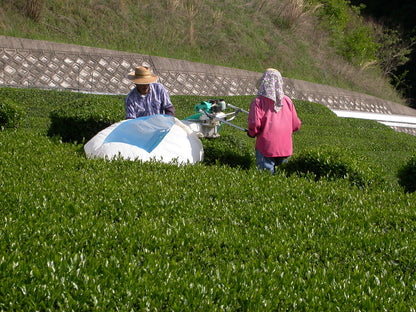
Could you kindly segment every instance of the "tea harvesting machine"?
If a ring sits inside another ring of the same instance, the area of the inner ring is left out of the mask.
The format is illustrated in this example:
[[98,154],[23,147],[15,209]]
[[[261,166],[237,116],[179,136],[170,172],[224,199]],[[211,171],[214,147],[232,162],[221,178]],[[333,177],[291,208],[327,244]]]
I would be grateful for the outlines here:
[[[226,102],[222,99],[214,100],[202,101],[194,107],[195,114],[182,120],[186,125],[200,137],[209,138],[216,138],[220,136],[219,134],[222,124],[226,124],[243,131],[247,132],[248,130],[234,124],[231,121],[235,119],[240,112],[247,114],[249,114],[249,112]],[[234,110],[228,113],[224,112],[228,107]]]

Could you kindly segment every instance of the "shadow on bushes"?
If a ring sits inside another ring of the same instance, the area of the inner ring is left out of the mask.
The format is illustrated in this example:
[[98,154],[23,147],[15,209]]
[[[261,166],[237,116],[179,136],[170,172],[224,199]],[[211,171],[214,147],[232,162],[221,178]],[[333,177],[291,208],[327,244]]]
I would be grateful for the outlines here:
[[404,188],[406,192],[411,193],[416,191],[416,154],[414,154],[407,162],[406,164],[399,169],[397,176],[399,180],[399,184]]
[[48,136],[57,136],[61,138],[63,142],[81,142],[90,140],[95,134],[114,123],[124,119],[124,110],[122,102],[118,98],[105,96],[93,95],[75,100],[52,111],[49,115],[51,122],[48,132]]
[[220,137],[215,139],[201,139],[204,147],[204,164],[211,165],[225,165],[234,168],[238,167],[244,169],[248,169],[254,165],[253,157],[249,152],[249,148],[242,142],[231,136],[224,135]]
[[332,146],[327,148],[323,147],[304,151],[295,156],[293,156],[287,164],[280,168],[289,175],[296,174],[300,176],[312,176],[316,181],[323,178],[331,180],[340,179],[346,179],[353,185],[360,187],[364,187],[372,185],[375,183],[381,183],[383,179],[374,174],[373,170],[349,152],[339,149],[337,149]]
[[25,113],[23,109],[19,106],[12,100],[8,98],[5,98],[0,101],[0,131],[4,128],[17,128],[25,117]]
[[74,118],[68,117],[67,118],[63,117],[51,116],[51,125],[48,131],[48,136],[57,136],[61,138],[63,142],[81,142],[90,140],[92,137],[100,131],[111,125],[112,123],[100,121],[93,118],[84,119],[82,120]]

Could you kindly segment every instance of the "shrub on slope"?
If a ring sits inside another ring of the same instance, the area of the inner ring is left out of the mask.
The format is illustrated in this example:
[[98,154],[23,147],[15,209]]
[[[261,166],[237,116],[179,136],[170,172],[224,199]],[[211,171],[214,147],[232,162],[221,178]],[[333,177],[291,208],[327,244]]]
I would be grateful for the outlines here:
[[9,128],[17,128],[20,124],[25,114],[23,109],[19,106],[12,100],[8,98],[3,98],[5,99],[0,99],[0,129]]
[[405,165],[400,168],[398,172],[399,184],[404,187],[405,191],[408,192],[415,192],[416,190],[416,154],[414,154],[407,162]]
[[124,118],[124,111],[123,104],[118,98],[101,96],[89,96],[87,97],[74,100],[53,110],[50,114],[51,124],[48,133],[51,136],[60,136],[64,142],[78,142],[87,141],[101,130]]

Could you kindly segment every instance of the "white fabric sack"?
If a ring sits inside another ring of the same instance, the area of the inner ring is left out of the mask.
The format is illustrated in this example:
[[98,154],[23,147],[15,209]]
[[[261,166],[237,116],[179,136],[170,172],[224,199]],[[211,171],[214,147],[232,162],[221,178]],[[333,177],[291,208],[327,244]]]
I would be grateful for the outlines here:
[[130,160],[140,160],[145,161],[154,160],[166,163],[174,162],[183,163],[194,163],[203,160],[203,146],[197,135],[186,125],[176,118],[166,115],[152,115],[154,116],[142,117],[118,122],[101,131],[85,144],[84,149],[87,157],[92,158],[98,157],[110,160],[119,157]]

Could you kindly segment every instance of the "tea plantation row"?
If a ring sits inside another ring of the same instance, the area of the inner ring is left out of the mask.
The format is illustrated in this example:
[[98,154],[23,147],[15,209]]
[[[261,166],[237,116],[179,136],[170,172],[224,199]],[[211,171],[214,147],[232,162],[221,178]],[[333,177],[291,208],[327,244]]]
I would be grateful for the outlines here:
[[[123,97],[90,95],[67,92],[0,88],[0,99],[14,102],[26,115],[17,128],[4,128],[0,133],[0,310],[136,311],[141,310],[195,311],[356,310],[390,310],[411,311],[416,305],[416,244],[414,238],[416,225],[415,194],[404,189],[399,183],[398,174],[413,158],[416,146],[416,138],[393,130],[374,122],[338,118],[324,106],[295,100],[296,109],[303,123],[300,131],[294,135],[295,153],[289,165],[274,176],[254,169],[254,141],[237,129],[223,124],[220,139],[203,140],[206,159],[202,164],[182,166],[154,163],[86,159],[83,150],[84,139],[64,137],[65,130],[69,121],[89,119],[108,122],[123,116]],[[178,119],[193,115],[193,107],[206,97],[172,96]],[[252,97],[226,97],[227,102],[247,110]],[[246,128],[246,116],[238,115],[235,123]],[[84,103],[70,114],[69,103]],[[71,118],[59,126],[65,116]]]

